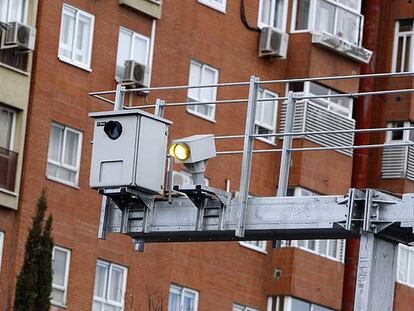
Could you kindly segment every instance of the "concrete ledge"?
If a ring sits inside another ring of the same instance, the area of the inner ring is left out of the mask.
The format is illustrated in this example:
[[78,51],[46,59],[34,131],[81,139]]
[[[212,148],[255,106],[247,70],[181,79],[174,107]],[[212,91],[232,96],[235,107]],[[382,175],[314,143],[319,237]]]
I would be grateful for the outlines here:
[[128,6],[134,9],[144,13],[148,15],[157,19],[161,19],[162,4],[162,0],[119,0],[119,4]]

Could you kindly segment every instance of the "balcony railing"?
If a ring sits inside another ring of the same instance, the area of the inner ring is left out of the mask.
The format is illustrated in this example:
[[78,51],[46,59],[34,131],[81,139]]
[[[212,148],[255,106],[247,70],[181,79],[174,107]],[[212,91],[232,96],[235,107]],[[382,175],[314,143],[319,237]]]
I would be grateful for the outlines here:
[[16,173],[17,165],[18,154],[17,153],[0,147],[0,188],[13,192],[14,192],[15,188]]
[[[355,120],[346,117],[322,107],[317,104],[310,101],[304,101],[302,102],[297,102],[295,106],[294,132],[309,132],[335,130],[350,130],[355,129]],[[311,135],[303,138],[324,146],[349,146],[353,145],[354,139],[354,133],[342,133],[338,134]],[[280,132],[284,131],[285,118],[286,114],[286,104],[283,102],[280,121]],[[336,151],[352,157],[353,153],[352,150],[340,150]]]
[[382,158],[382,165],[381,174],[383,179],[404,178],[414,181],[414,146],[395,146],[393,147],[388,147],[383,149]]

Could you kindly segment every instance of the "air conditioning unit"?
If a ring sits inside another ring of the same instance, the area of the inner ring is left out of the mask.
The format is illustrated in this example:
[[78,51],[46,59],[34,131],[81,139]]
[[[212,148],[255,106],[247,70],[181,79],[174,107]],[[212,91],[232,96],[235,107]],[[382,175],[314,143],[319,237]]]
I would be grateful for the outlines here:
[[126,61],[125,62],[125,68],[124,77],[122,81],[123,82],[129,82],[139,87],[148,87],[149,85],[150,71],[150,67],[145,65],[143,65],[132,60],[128,60]]
[[15,48],[19,48],[27,50],[33,51],[35,47],[36,29],[26,25],[19,22],[8,22],[7,25],[7,30],[4,30],[2,36],[1,49]]
[[284,58],[287,56],[288,42],[288,34],[281,31],[275,28],[271,27],[263,27],[261,33],[259,51],[259,57],[270,55],[272,56],[276,56]]

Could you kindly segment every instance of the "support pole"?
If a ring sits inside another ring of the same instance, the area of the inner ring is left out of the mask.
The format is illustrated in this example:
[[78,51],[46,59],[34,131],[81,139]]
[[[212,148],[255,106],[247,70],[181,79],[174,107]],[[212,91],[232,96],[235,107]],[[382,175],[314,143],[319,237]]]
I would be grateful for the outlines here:
[[[376,72],[377,58],[377,51],[379,50],[382,36],[380,24],[382,20],[381,12],[390,12],[385,7],[394,5],[390,1],[374,0],[366,0],[362,2],[362,13],[364,16],[364,36],[362,45],[366,48],[374,52],[369,63],[361,66],[361,74],[372,74]],[[354,298],[359,244],[359,240],[348,240],[346,244],[345,272],[342,299],[342,311],[353,311],[354,303]],[[361,149],[354,152],[352,175],[352,187],[360,189],[370,187],[370,163],[371,158],[369,149]],[[374,100],[372,96],[359,97],[354,105],[354,117],[356,121],[356,128],[373,128],[373,113],[381,114],[376,110],[381,109],[374,105]],[[369,92],[375,90],[375,79],[360,79],[359,92]],[[366,145],[372,143],[370,135],[364,134],[356,135],[354,145]]]
[[123,109],[124,100],[125,94],[125,86],[124,86],[121,84],[117,84],[115,96],[115,100],[114,111],[124,110]]
[[165,101],[158,98],[157,97],[155,104],[155,109],[154,114],[160,117],[164,117],[165,105]]
[[360,240],[359,258],[355,296],[354,311],[375,311],[379,310],[388,311],[393,311],[394,291],[396,277],[397,255],[397,244],[377,238],[373,233],[363,231]]
[[256,110],[258,89],[259,85],[257,83],[260,79],[251,75],[249,85],[249,93],[247,106],[246,119],[244,142],[242,165],[240,180],[239,197],[240,207],[238,221],[238,226],[236,230],[236,236],[243,237],[244,235],[246,215],[247,201],[248,199],[252,157],[253,152],[254,138],[252,135],[254,134],[255,116]]
[[[293,136],[289,135],[283,137],[283,141],[281,161],[279,177],[277,195],[278,197],[282,196],[286,196],[288,185],[289,173],[289,169],[291,156],[291,152],[290,150],[292,147]],[[289,91],[288,95],[286,115],[285,122],[284,133],[293,133],[294,118],[295,104],[296,101],[293,97],[293,92]]]

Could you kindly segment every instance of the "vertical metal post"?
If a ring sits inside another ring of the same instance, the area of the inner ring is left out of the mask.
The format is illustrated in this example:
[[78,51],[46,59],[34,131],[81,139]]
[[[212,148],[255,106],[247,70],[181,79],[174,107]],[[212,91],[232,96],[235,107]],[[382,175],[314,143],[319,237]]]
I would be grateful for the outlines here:
[[397,257],[397,244],[380,239],[375,237],[374,233],[363,231],[361,235],[360,242],[358,269],[355,291],[354,311],[374,311],[378,310],[393,311],[394,291],[396,275]]
[[238,225],[235,234],[240,237],[244,236],[246,213],[247,203],[249,191],[249,187],[251,171],[251,164],[253,151],[254,137],[251,137],[254,133],[255,116],[256,110],[258,89],[259,85],[257,83],[260,79],[252,75],[250,78],[248,102],[247,107],[245,131],[243,153],[241,174],[240,178],[239,199],[240,205],[238,217]]
[[[292,147],[293,136],[289,135],[283,137],[283,141],[279,179],[278,185],[277,196],[286,196],[288,185],[289,173],[289,169],[291,157],[291,152],[290,150]],[[285,122],[284,133],[293,133],[294,119],[295,105],[296,101],[293,97],[293,92],[289,90],[288,97],[286,104],[287,105]]]
[[162,117],[164,116],[165,106],[165,101],[158,98],[157,97],[155,104],[155,109],[154,114],[160,117]]
[[114,111],[124,110],[123,109],[124,100],[125,94],[125,86],[124,86],[121,84],[117,84],[115,96],[115,100]]
[[108,225],[109,212],[110,204],[110,198],[108,197],[104,197],[103,203],[101,207],[100,222],[99,221],[98,237],[99,239],[106,240],[106,236]]

